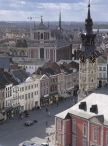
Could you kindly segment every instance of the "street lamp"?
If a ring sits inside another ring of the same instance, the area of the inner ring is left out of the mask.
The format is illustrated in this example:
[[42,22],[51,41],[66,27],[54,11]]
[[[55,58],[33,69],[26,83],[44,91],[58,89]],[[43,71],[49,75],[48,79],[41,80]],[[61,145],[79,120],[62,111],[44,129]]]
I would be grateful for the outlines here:
[[32,16],[28,17],[29,20],[30,18],[30,37],[31,35],[31,20],[34,18],[40,18],[42,16],[38,17],[30,17]]

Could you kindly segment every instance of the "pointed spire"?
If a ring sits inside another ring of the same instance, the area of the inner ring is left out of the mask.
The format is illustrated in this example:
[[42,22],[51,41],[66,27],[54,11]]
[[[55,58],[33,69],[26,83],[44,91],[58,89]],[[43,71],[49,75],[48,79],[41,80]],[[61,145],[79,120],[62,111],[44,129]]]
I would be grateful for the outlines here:
[[41,23],[43,23],[43,19],[42,18],[43,16],[41,14]]
[[61,9],[60,7],[59,18],[59,28],[61,32]]
[[88,14],[87,19],[91,19],[90,12],[90,0],[89,0],[88,7]]
[[88,5],[88,10],[87,19],[85,21],[85,25],[86,33],[88,34],[92,34],[92,28],[93,24],[90,13],[90,0],[89,0]]

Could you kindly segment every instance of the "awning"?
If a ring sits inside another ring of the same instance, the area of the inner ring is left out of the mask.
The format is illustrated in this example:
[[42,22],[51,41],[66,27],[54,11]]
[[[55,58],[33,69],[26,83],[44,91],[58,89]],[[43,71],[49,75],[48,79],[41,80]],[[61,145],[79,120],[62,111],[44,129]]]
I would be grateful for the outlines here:
[[59,93],[56,91],[54,92],[52,92],[48,95],[52,96],[50,95],[55,95]]
[[62,93],[64,94],[59,94],[59,97],[67,98],[71,96],[70,95],[66,93]]
[[73,89],[75,87],[73,86],[65,90],[68,91],[69,91]]
[[0,112],[0,120],[3,120],[4,118],[4,117]]
[[40,100],[43,101],[47,100],[51,97],[49,96],[45,96],[47,97],[41,97]]

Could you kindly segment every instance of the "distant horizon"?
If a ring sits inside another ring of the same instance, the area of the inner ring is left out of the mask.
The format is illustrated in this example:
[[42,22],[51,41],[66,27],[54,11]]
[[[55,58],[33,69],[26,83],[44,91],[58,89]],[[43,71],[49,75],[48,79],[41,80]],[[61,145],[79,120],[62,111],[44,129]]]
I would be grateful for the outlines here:
[[[82,22],[87,18],[88,4],[88,0],[14,0],[0,0],[0,21],[25,21],[29,20],[28,17],[37,17],[32,19],[33,21],[37,21],[42,19],[40,17],[42,14],[43,18],[43,21],[58,21],[59,19],[59,13],[61,8],[61,20],[64,21],[69,21]],[[107,9],[108,4],[108,0],[91,0],[90,10],[91,12],[91,17],[95,23],[95,21],[102,22],[108,22],[108,7]]]

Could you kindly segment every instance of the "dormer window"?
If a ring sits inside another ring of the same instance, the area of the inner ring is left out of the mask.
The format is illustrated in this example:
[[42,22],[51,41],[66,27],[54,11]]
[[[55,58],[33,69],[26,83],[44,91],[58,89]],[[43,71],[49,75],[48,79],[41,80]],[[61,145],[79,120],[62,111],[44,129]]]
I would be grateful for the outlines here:
[[41,39],[43,39],[43,33],[41,33]]

